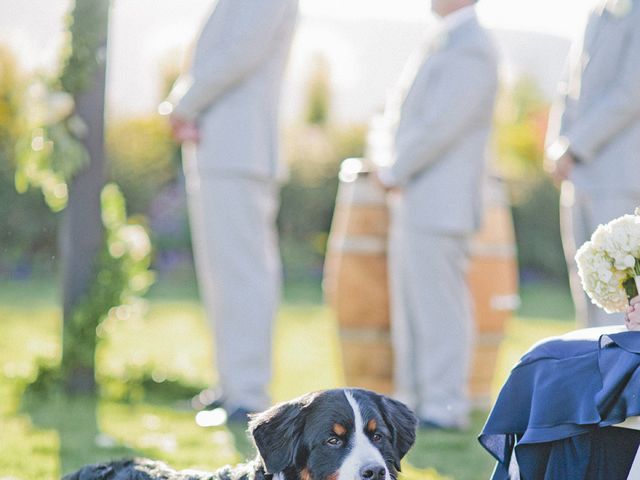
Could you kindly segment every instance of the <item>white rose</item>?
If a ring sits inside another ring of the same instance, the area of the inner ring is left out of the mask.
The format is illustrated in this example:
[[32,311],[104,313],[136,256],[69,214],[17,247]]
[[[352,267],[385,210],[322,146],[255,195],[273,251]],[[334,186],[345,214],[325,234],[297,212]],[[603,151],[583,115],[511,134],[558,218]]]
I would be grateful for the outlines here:
[[633,268],[635,265],[636,260],[635,259],[632,255],[627,254],[621,258],[617,258],[615,262],[615,265],[616,269],[621,270],[625,270]]
[[594,246],[599,248],[603,248],[607,245],[608,241],[608,236],[609,234],[605,225],[600,224],[593,233],[591,237],[591,242]]

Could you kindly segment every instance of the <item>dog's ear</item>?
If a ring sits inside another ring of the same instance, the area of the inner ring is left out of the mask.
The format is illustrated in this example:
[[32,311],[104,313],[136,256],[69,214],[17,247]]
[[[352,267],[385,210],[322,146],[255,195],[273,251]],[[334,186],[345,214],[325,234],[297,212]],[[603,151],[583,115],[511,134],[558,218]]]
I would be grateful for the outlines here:
[[394,466],[400,472],[400,461],[414,444],[416,436],[417,419],[413,412],[405,405],[398,401],[385,396],[381,396],[382,400],[381,404],[383,416],[392,434],[392,442],[394,450]]
[[310,399],[304,397],[296,400],[277,405],[262,413],[252,416],[249,425],[249,431],[252,436],[267,473],[274,474],[280,472],[295,464],[296,457],[301,443],[301,437],[304,427],[304,422],[306,414],[305,409],[310,404]]

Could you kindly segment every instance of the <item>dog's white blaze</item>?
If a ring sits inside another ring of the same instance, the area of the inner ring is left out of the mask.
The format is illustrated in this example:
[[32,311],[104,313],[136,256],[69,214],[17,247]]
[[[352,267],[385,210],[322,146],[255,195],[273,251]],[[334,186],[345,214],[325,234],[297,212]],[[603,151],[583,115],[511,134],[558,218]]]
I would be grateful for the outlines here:
[[338,480],[360,480],[360,472],[362,468],[368,465],[379,465],[385,469],[385,480],[390,480],[390,475],[383,457],[381,453],[371,442],[364,432],[365,427],[360,408],[357,402],[350,391],[346,390],[345,395],[354,413],[355,425],[354,432],[351,441],[351,450],[342,465],[338,471]]

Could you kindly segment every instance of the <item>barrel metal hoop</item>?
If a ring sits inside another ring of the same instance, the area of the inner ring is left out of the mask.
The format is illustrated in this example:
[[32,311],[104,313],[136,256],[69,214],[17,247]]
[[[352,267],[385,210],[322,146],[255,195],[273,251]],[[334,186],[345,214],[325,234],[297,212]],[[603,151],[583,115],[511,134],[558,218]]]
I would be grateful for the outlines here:
[[521,300],[519,294],[506,294],[502,295],[495,295],[491,297],[490,301],[490,305],[493,310],[498,311],[514,311],[518,309],[521,304]]
[[390,341],[390,333],[385,330],[370,327],[366,328],[356,328],[340,327],[340,336],[342,340],[357,342],[386,342]]
[[486,346],[493,346],[501,344],[505,337],[505,334],[501,332],[483,332],[481,333],[476,333],[474,338],[474,342],[477,347]]
[[386,240],[375,236],[360,235],[358,236],[350,236],[331,242],[331,247],[338,251],[359,254],[378,254],[383,255],[387,249],[387,244]]

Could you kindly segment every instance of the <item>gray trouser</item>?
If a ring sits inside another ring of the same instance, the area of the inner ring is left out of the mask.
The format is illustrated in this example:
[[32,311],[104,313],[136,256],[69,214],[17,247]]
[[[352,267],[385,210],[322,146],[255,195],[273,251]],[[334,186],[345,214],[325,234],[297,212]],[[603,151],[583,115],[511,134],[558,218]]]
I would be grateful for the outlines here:
[[403,221],[400,209],[396,208],[392,213],[392,224],[389,241],[389,259],[392,338],[394,350],[394,375],[397,397],[413,408],[419,417],[449,427],[463,427],[467,425],[469,408],[467,383],[473,334],[473,323],[466,275],[468,262],[468,241],[466,236],[438,234],[414,229]]
[[633,214],[636,207],[640,205],[640,192],[593,191],[589,192],[575,188],[571,183],[565,182],[562,187],[560,213],[562,240],[569,273],[569,277],[572,295],[576,311],[576,321],[579,327],[590,327],[625,324],[623,314],[608,314],[602,309],[593,304],[584,292],[577,271],[575,256],[576,251],[584,242],[588,241],[599,224],[605,224],[617,217],[627,214]]
[[279,202],[279,185],[274,181],[234,175],[222,176],[216,172],[197,173],[186,168],[188,202],[197,277],[206,312],[214,330],[216,359],[220,386],[226,397],[229,408],[241,406],[254,411],[262,410],[270,404],[268,389],[271,378],[272,332],[280,296],[281,268],[275,223]]

